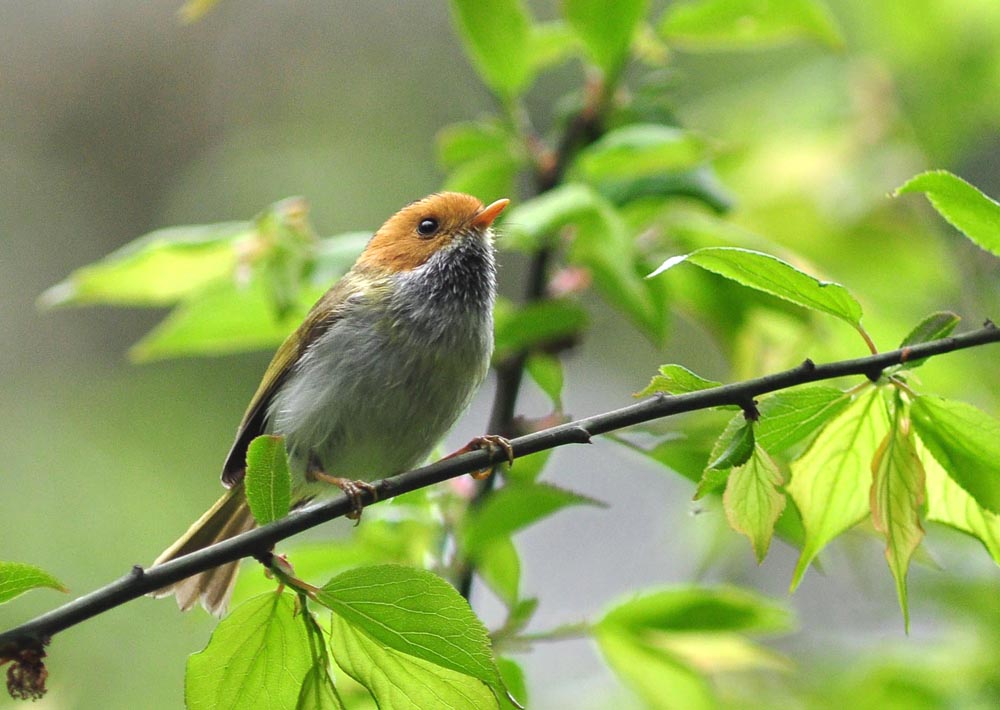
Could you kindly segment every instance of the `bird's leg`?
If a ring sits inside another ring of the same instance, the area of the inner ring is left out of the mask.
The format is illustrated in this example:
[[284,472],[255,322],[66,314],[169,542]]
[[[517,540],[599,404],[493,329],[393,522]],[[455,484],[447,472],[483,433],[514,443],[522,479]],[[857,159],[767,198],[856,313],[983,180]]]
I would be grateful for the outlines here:
[[[445,456],[442,460],[449,459],[468,452],[485,449],[492,452],[498,449],[505,453],[508,464],[512,465],[514,460],[514,452],[510,441],[504,437],[497,435],[483,435],[475,437],[463,447]],[[478,480],[487,478],[493,471],[492,466],[470,473],[472,477]]]
[[365,481],[349,479],[330,475],[321,470],[317,462],[311,460],[307,473],[307,478],[331,484],[341,489],[351,502],[351,510],[345,517],[355,521],[355,527],[359,524],[364,506],[362,499],[363,492],[369,492],[375,501],[379,499],[377,487]]

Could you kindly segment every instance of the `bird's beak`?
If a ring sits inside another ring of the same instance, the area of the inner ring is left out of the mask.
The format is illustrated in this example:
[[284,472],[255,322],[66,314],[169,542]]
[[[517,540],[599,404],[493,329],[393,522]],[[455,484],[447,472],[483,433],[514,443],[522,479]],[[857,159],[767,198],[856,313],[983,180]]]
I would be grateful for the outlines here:
[[502,198],[485,207],[474,216],[471,222],[471,226],[478,229],[484,229],[492,225],[497,216],[505,209],[510,202],[510,199]]

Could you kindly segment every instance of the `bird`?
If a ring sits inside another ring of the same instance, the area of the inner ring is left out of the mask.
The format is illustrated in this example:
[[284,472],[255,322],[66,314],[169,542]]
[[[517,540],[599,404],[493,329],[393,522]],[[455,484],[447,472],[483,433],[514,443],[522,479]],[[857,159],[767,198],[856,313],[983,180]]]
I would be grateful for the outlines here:
[[[251,440],[263,434],[283,436],[291,470],[293,507],[342,489],[352,500],[352,517],[361,517],[360,489],[373,489],[368,482],[404,471],[422,462],[464,411],[487,374],[493,347],[493,315],[497,273],[492,223],[510,202],[502,198],[485,206],[477,197],[457,192],[438,192],[404,206],[376,231],[350,270],[317,301],[298,328],[279,346],[239,425],[220,477],[227,491],[185,534],[155,559],[154,567],[251,529],[256,525],[243,493],[247,450]],[[186,611],[199,603],[217,617],[225,614],[238,570],[238,561],[216,567],[153,592],[154,597],[174,595],[180,608]]]

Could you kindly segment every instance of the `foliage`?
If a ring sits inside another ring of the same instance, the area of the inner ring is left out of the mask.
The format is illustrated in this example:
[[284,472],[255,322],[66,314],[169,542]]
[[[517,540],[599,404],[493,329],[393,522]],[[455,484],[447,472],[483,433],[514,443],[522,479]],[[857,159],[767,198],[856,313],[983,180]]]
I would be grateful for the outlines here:
[[[524,367],[561,417],[564,380],[561,361],[570,345],[601,335],[590,331],[591,292],[657,347],[667,339],[672,312],[693,314],[735,366],[791,361],[800,338],[821,352],[877,352],[881,329],[862,325],[862,308],[880,326],[899,317],[881,315],[879,301],[825,277],[797,247],[758,236],[724,215],[733,200],[716,173],[719,147],[705,133],[685,128],[666,107],[658,73],[674,51],[759,50],[804,40],[841,51],[845,33],[819,0],[675,3],[655,18],[644,1],[564,0],[560,19],[540,23],[520,0],[451,0],[456,29],[477,72],[498,100],[499,115],[443,128],[437,147],[447,186],[488,200],[511,194],[528,179],[539,188],[509,210],[499,247],[553,263],[550,284],[523,303],[497,303],[495,367]],[[526,633],[540,600],[523,596],[516,533],[571,506],[602,503],[539,480],[549,464],[547,453],[520,460],[499,489],[472,507],[460,488],[411,494],[365,513],[365,524],[352,540],[291,553],[299,569],[334,575],[316,588],[273,569],[286,588],[251,596],[220,623],[205,650],[189,659],[186,692],[188,707],[267,707],[352,708],[367,694],[380,707],[510,708],[509,696],[525,701],[518,664],[497,655],[576,633],[593,638],[612,671],[650,708],[710,708],[725,700],[720,678],[790,671],[793,662],[755,638],[792,633],[796,623],[785,605],[736,587],[678,586],[646,589],[576,628]],[[936,522],[975,537],[1000,564],[1000,420],[972,404],[937,396],[918,379],[916,359],[862,381],[797,387],[749,402],[705,437],[695,417],[639,446],[625,436],[613,439],[663,468],[697,480],[694,497],[720,501],[730,528],[748,539],[756,562],[763,565],[776,535],[800,550],[789,586],[795,590],[826,546],[852,529],[879,535],[906,629],[910,623],[908,573]],[[252,220],[158,230],[74,273],[41,297],[45,306],[104,304],[174,308],[131,352],[137,360],[229,353],[274,346],[288,334],[322,290],[347,270],[368,236],[355,232],[319,239],[308,223],[304,202],[293,199],[273,204]],[[1000,205],[968,183],[943,169],[917,174],[894,194],[924,193],[940,215],[986,253],[1000,256]],[[260,437],[248,450],[247,497],[261,525],[288,514],[289,470],[280,438]],[[544,71],[582,62],[587,81],[548,135],[537,134],[526,119],[525,96]],[[447,579],[458,580],[462,567],[474,568],[504,606],[504,622],[490,633]],[[696,367],[666,363],[637,396],[671,396],[717,386]],[[62,587],[42,570],[5,562],[0,567],[0,603],[36,586]],[[916,321],[899,347],[949,337],[960,316],[941,309]],[[831,698],[873,681],[868,677],[830,689]],[[555,289],[556,276],[570,274],[572,288]],[[209,3],[188,3],[192,17]],[[885,669],[888,684],[903,673]]]

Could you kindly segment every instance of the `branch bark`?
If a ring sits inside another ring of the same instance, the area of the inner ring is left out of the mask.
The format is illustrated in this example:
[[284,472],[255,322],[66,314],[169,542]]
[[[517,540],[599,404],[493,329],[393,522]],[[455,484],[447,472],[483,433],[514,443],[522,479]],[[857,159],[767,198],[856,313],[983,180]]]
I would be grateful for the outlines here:
[[[981,328],[964,334],[870,356],[818,365],[808,360],[793,369],[745,381],[675,396],[659,395],[622,408],[573,421],[510,440],[515,458],[569,444],[590,442],[590,437],[677,414],[724,405],[735,405],[752,412],[756,396],[803,384],[858,374],[876,381],[886,368],[906,362],[1000,341],[1000,329],[989,321]],[[28,651],[41,650],[55,634],[159,588],[227,562],[267,553],[277,542],[351,512],[351,501],[343,496],[293,512],[285,518],[148,570],[137,564],[121,579],[12,629],[0,634],[0,661],[16,658]],[[501,463],[506,457],[505,451],[479,450],[418,468],[374,483],[379,501]],[[367,491],[361,495],[366,506],[377,503]]]

